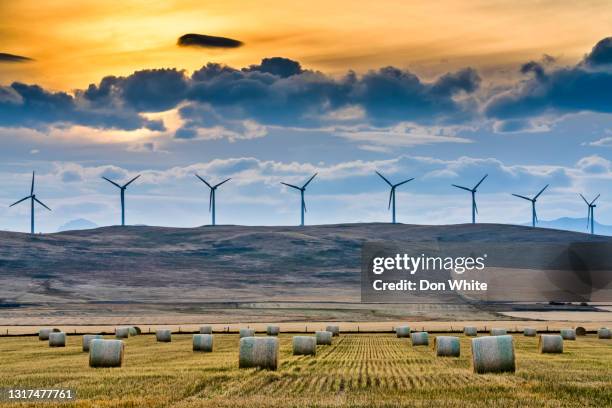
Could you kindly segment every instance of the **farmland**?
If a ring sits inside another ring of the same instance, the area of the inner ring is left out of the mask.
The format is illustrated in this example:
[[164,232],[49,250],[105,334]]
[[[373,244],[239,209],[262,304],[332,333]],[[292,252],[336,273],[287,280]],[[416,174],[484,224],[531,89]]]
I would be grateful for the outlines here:
[[[220,407],[280,406],[285,407],[326,406],[464,406],[471,403],[489,406],[612,406],[612,343],[608,340],[599,340],[592,334],[565,343],[565,353],[560,355],[542,355],[537,352],[537,339],[515,335],[517,370],[515,374],[472,374],[469,338],[461,337],[461,358],[436,358],[430,347],[412,347],[409,340],[382,333],[378,334],[346,334],[334,339],[333,346],[319,346],[316,357],[291,356],[291,335],[280,335],[280,367],[276,372],[248,369],[238,370],[238,336],[234,334],[216,334],[214,353],[194,353],[191,349],[191,335],[174,333],[172,343],[156,343],[154,336],[143,335],[127,339],[124,367],[117,369],[89,369],[87,354],[81,351],[81,336],[69,336],[67,348],[52,349],[33,336],[0,338],[0,387],[39,388],[67,388],[76,390],[78,399],[72,406],[80,407]],[[47,401],[22,406],[55,406]]]

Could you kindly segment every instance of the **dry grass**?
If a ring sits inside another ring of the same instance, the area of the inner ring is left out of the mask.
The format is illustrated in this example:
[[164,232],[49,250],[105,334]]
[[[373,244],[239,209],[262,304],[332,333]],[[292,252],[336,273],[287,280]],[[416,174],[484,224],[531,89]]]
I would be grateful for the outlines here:
[[[88,355],[81,351],[81,337],[69,336],[66,349],[51,349],[34,337],[18,338],[0,338],[0,387],[41,388],[71,388],[77,390],[79,401],[69,406],[84,407],[253,407],[258,406],[299,407],[322,406],[386,407],[401,406],[463,406],[477,404],[481,406],[504,407],[612,406],[612,342],[591,335],[566,343],[565,352],[559,355],[539,354],[536,339],[515,335],[517,370],[515,374],[473,374],[471,368],[470,338],[461,336],[461,358],[436,358],[430,347],[411,347],[408,339],[397,339],[394,334],[363,335],[341,335],[332,346],[320,346],[316,357],[292,355],[291,335],[280,334],[280,364],[277,372],[238,368],[238,335],[215,335],[215,351],[211,353],[193,353],[191,335],[175,335],[172,343],[157,343],[154,336],[144,335],[126,339],[125,366],[118,369],[92,369],[88,367]],[[23,406],[64,407],[69,405],[42,402]]]

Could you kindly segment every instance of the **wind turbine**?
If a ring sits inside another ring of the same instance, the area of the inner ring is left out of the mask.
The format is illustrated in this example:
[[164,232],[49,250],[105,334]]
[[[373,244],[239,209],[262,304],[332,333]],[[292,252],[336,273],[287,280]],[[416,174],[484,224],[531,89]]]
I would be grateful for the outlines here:
[[301,221],[300,226],[304,226],[304,215],[306,211],[306,207],[305,202],[304,195],[306,188],[311,181],[316,177],[318,173],[316,173],[308,179],[305,184],[304,184],[300,187],[290,184],[282,182],[280,183],[282,184],[289,187],[299,190],[301,195]]
[[44,203],[37,199],[36,195],[34,193],[34,186],[35,174],[33,171],[32,175],[32,179],[30,195],[16,202],[8,207],[12,207],[30,198],[31,216],[31,234],[35,234],[35,207],[34,203],[36,202],[51,212],[51,209],[44,204]]
[[477,189],[480,185],[488,176],[488,174],[487,174],[471,189],[467,187],[461,186],[454,184],[451,185],[455,187],[464,190],[471,192],[472,200],[472,224],[476,223],[476,215],[478,212],[475,196]]
[[120,185],[104,176],[102,178],[115,186],[120,189],[121,205],[121,225],[125,227],[125,191],[128,186],[133,182],[141,176],[139,175],[136,176],[129,181],[123,185]]
[[532,227],[536,227],[535,226],[538,221],[536,210],[536,202],[539,196],[549,187],[548,183],[545,187],[540,190],[538,194],[537,194],[532,198],[516,194],[512,194],[512,195],[526,200],[531,202],[532,206]]
[[204,183],[210,188],[209,203],[209,210],[212,214],[212,226],[216,225],[215,199],[215,197],[216,189],[223,184],[232,179],[230,178],[229,178],[213,186],[197,174],[195,174],[197,178],[201,180]]
[[591,234],[594,234],[594,208],[597,206],[594,204],[596,200],[597,201],[600,196],[600,194],[599,194],[590,202],[587,201],[585,197],[581,194],[580,195],[580,196],[588,206],[587,227],[587,231],[589,228],[589,223],[590,225],[590,230]]
[[392,223],[395,224],[396,222],[396,188],[415,179],[411,178],[395,184],[392,183],[380,173],[378,171],[374,171],[391,187],[389,198],[388,210],[392,207]]

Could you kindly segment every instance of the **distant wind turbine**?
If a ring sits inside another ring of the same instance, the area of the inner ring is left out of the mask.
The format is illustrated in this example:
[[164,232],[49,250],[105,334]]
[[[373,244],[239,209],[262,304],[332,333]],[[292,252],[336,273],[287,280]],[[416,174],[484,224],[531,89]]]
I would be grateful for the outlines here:
[[300,226],[304,226],[304,217],[306,210],[304,195],[306,188],[312,180],[316,177],[318,173],[316,173],[306,181],[307,182],[300,187],[298,187],[298,186],[282,182],[280,183],[282,184],[289,187],[299,190],[301,195],[301,221]]
[[136,176],[129,181],[123,185],[120,185],[106,177],[102,177],[102,178],[115,186],[120,189],[121,205],[121,225],[125,227],[125,191],[128,186],[133,182],[141,176],[139,175]]
[[480,185],[488,176],[488,174],[487,174],[472,188],[471,189],[467,187],[456,185],[457,184],[452,184],[454,187],[465,190],[469,192],[471,192],[472,200],[472,224],[476,223],[476,215],[478,212],[475,195],[477,191],[477,189]]
[[548,183],[545,187],[540,190],[538,194],[537,194],[532,198],[516,194],[512,194],[512,195],[526,200],[531,202],[532,206],[532,227],[535,227],[538,220],[536,210],[536,202],[539,196],[549,187]]
[[12,207],[30,198],[31,216],[31,234],[35,234],[35,207],[34,203],[36,202],[51,212],[51,209],[38,199],[34,193],[34,186],[35,174],[33,171],[32,175],[32,179],[30,195],[16,202],[8,207]]
[[381,177],[390,187],[390,191],[388,209],[392,208],[392,223],[395,224],[396,222],[396,188],[404,184],[414,180],[414,178],[407,179],[401,182],[394,184],[392,183],[380,173],[377,171],[375,171],[377,175]]
[[580,195],[580,196],[588,206],[587,225],[587,229],[588,231],[590,225],[590,233],[594,235],[594,223],[595,225],[594,216],[594,208],[596,207],[595,203],[601,195],[599,194],[590,202],[587,201],[585,197],[581,194]]
[[223,184],[232,179],[229,178],[215,185],[210,184],[204,179],[197,174],[195,174],[197,178],[207,185],[210,189],[209,202],[209,212],[211,212],[212,218],[212,226],[216,225],[216,211],[215,207],[216,189]]

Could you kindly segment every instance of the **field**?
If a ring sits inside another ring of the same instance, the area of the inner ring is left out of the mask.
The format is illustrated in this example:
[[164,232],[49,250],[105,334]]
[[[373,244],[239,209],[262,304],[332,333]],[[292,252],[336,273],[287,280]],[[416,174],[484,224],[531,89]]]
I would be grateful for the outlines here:
[[[81,336],[70,336],[65,349],[50,349],[45,342],[31,336],[0,338],[0,387],[41,388],[69,388],[77,391],[79,401],[69,406],[82,407],[240,407],[266,406],[293,407],[328,406],[463,406],[472,404],[497,407],[612,406],[612,344],[610,340],[599,340],[592,334],[574,341],[565,341],[565,353],[561,355],[542,355],[537,352],[537,339],[514,335],[518,369],[515,374],[474,375],[471,368],[470,339],[461,337],[461,358],[436,358],[430,346],[413,348],[408,339],[398,339],[392,334],[347,334],[335,339],[333,346],[319,346],[316,357],[291,356],[291,335],[280,335],[280,366],[277,372],[238,369],[238,336],[233,334],[215,335],[215,353],[192,353],[191,348],[191,335],[174,335],[172,343],[156,343],[154,336],[143,335],[127,339],[125,365],[118,369],[92,369],[88,367],[88,355],[81,351]],[[19,405],[13,402],[9,406],[68,406],[46,402]]]

